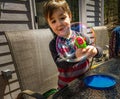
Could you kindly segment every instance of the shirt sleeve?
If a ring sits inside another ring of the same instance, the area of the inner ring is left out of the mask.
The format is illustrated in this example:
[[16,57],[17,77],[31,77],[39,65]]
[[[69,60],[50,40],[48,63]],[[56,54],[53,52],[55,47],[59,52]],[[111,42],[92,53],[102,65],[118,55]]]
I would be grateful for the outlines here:
[[103,54],[103,49],[101,47],[97,46],[96,45],[97,53],[94,57],[96,58],[100,58]]

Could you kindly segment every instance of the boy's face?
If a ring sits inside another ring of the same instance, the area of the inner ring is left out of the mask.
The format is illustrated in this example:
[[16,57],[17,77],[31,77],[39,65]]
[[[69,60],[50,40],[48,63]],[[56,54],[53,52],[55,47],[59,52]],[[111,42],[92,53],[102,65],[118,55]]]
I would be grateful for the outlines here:
[[69,14],[62,9],[58,9],[54,11],[51,17],[48,18],[48,23],[49,25],[56,35],[67,38],[67,36],[68,38],[71,30],[70,23],[71,19],[71,15],[67,15]]

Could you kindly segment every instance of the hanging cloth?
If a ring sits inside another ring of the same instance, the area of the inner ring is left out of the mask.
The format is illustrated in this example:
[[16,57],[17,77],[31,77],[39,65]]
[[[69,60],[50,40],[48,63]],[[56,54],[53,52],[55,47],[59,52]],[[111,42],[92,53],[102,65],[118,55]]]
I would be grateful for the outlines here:
[[118,56],[120,56],[120,26],[116,27],[115,30],[114,28],[110,37],[109,50],[110,54],[110,58]]

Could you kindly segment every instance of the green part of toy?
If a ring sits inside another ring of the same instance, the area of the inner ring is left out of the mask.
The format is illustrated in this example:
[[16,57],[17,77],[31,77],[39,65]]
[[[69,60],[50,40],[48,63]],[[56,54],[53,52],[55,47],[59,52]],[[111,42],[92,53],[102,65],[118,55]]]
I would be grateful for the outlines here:
[[54,89],[51,89],[44,93],[43,96],[47,99],[50,95],[54,94],[59,90],[52,88]]
[[87,46],[85,41],[82,37],[78,36],[75,40],[75,44],[77,47],[78,48],[86,48],[86,46]]

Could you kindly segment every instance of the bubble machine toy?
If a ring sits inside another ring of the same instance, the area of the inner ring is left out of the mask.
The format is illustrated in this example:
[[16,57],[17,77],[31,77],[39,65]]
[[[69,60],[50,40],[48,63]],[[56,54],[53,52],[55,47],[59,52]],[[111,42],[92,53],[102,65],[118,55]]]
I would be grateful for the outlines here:
[[85,38],[81,37],[82,36],[77,36],[75,40],[75,44],[77,47],[78,48],[86,48],[87,44],[86,43]]

